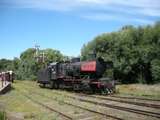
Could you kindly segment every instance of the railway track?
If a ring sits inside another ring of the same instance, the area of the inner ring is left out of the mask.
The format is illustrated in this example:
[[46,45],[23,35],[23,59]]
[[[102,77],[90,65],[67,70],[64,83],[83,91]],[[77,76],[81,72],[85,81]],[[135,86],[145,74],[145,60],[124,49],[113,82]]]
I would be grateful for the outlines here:
[[[87,108],[77,105],[67,102],[63,101],[64,104],[75,107],[76,108],[77,108],[90,112],[98,115],[103,116],[107,118],[111,118],[117,120],[123,120],[123,119],[110,115],[109,115],[105,113],[104,113],[94,110]],[[33,99],[33,98],[29,96],[24,93],[21,92],[21,94],[22,94],[29,99],[35,103],[40,105],[45,108],[51,111],[55,112],[68,119],[72,120],[76,119],[66,114],[56,110],[57,109],[54,109],[38,101]],[[39,93],[27,90],[32,94],[39,95],[39,96],[47,98],[51,100],[52,100],[59,101],[53,98]]]
[[[73,96],[65,95],[66,97],[81,101],[91,103],[97,105],[104,106],[102,107],[107,107],[120,110],[134,113],[138,114],[145,115],[157,118],[160,118],[160,114],[158,113],[148,111],[136,109],[124,107],[114,105],[103,103],[98,102],[90,100],[89,100],[82,98],[78,98]],[[82,96],[91,97],[91,96],[86,95],[84,94],[79,95]],[[58,93],[55,94],[62,95],[64,94]],[[96,98],[94,97],[92,95],[92,98]]]
[[66,118],[70,120],[74,120],[75,119],[70,116],[57,110],[52,108],[52,107],[46,105],[36,100],[35,100],[31,97],[26,94],[19,91],[17,92],[21,93],[21,95],[25,96],[27,98],[32,101],[32,102],[41,106],[45,108],[50,111],[57,113]]
[[100,106],[112,108],[120,110],[134,113],[138,114],[145,115],[153,117],[160,118],[160,113],[158,113],[147,111],[136,109],[135,109],[124,107],[114,105],[103,103],[98,102],[84,99],[83,98],[79,98],[71,97],[72,98],[77,100],[77,99],[81,101],[91,103],[96,105],[100,105]]
[[[160,118],[160,113],[158,113],[142,110],[136,109],[125,107],[118,106],[104,103],[102,103],[90,100],[85,99],[80,97],[81,98],[68,95],[64,95],[67,97],[77,100],[90,103],[97,105],[99,105],[103,107],[107,107],[120,110],[134,113],[144,115],[153,117],[158,118]],[[83,95],[81,93],[81,96],[84,96],[88,97],[88,96],[83,94]],[[58,93],[55,94],[63,95],[64,94]]]
[[[128,101],[123,99],[130,99],[134,100],[132,99],[137,100],[144,100],[148,102],[148,101],[151,102],[160,102],[160,100],[149,99],[145,98],[147,99],[143,98],[131,97],[123,97],[119,96],[109,95],[110,98],[109,98],[105,96],[100,95],[102,96],[90,95],[89,95],[82,93],[78,93],[79,96],[84,96],[92,98],[96,98],[100,100],[106,100],[118,102],[130,104],[139,106],[153,108],[160,109],[160,105],[159,104],[155,104],[142,102]],[[117,98],[119,99],[116,99]]]
[[112,97],[117,98],[130,99],[145,100],[148,101],[155,101],[160,102],[160,100],[152,99],[146,98],[134,97],[121,96],[109,95]]
[[[78,93],[80,97],[81,96],[85,96],[93,98],[95,98],[103,100],[108,100],[118,102],[130,104],[139,106],[153,108],[160,109],[160,105],[156,104],[141,102],[130,101],[118,99],[106,98],[106,96],[101,96],[89,95],[81,93]],[[119,96],[109,95],[109,97],[118,98],[132,99],[133,101],[133,99],[142,100],[157,101],[159,102],[160,100],[148,99],[139,98],[135,97],[123,97]],[[60,94],[56,92],[54,92],[57,94]]]
[[[160,118],[160,114],[158,113],[153,112],[149,111],[142,110],[125,107],[121,107],[121,106],[114,105],[103,103],[97,102],[92,100],[88,100],[83,98],[79,98],[69,95],[65,95],[67,97],[78,100],[83,102],[87,102],[90,103],[104,107],[112,108],[115,109],[124,111],[138,114],[152,117],[159,118]],[[152,106],[153,105],[142,104],[138,104],[140,103],[136,104],[135,102],[133,103],[133,102],[129,104],[135,104],[141,106],[144,105],[148,107]],[[36,94],[42,95],[42,96],[47,97],[49,96],[47,96],[40,94],[36,92]],[[65,94],[57,93],[59,92],[54,92],[56,94],[63,95]],[[88,97],[94,97],[89,95],[88,95],[84,95]],[[70,104],[67,103],[65,104],[71,105],[73,104],[68,103]],[[107,115],[105,115],[100,113],[100,114],[105,116]],[[123,102],[121,101],[115,101],[118,102]],[[82,106],[78,106],[80,109],[81,107]],[[114,117],[115,116],[110,116],[110,117]],[[51,99],[54,99],[50,97],[49,97]],[[75,106],[76,108],[77,104],[76,106],[74,105],[72,106]],[[118,119],[120,118],[116,118],[114,119]],[[92,109],[91,112],[93,112]],[[108,118],[109,116],[107,114]],[[160,107],[155,107],[158,108]],[[110,100],[112,100],[111,98]]]
[[144,103],[140,102],[136,102],[124,100],[118,99],[114,99],[105,97],[97,96],[88,95],[87,97],[97,98],[103,100],[108,100],[118,102],[130,104],[141,106],[143,106],[147,107],[160,109],[160,105],[150,103],[146,103],[142,102]]
[[[105,97],[90,95],[88,95],[80,93],[79,92],[78,96],[83,96],[92,98],[96,98],[100,100],[108,100],[118,102],[130,104],[139,106],[153,108],[160,109],[160,105],[149,103],[136,102],[123,100],[118,99],[120,100],[116,99],[114,99]],[[57,93],[55,93],[61,95],[63,94]],[[69,95],[68,97],[70,97]]]
[[[97,105],[104,106],[102,107],[107,107],[120,110],[134,113],[138,114],[145,115],[153,117],[160,118],[160,114],[158,113],[156,113],[148,111],[141,110],[129,108],[117,106],[104,103],[102,103],[98,102],[85,99],[81,98],[79,98],[71,96],[65,96],[76,100],[77,100],[90,103]],[[76,107],[87,110],[88,111],[98,113],[92,110],[89,110],[83,107],[71,104],[72,103],[64,103],[75,107]],[[40,95],[44,97],[48,97],[49,99],[53,99],[53,98],[40,94],[36,92],[35,94],[36,94]],[[107,117],[112,117],[113,119],[113,116],[110,116],[106,115],[108,116],[105,115]],[[99,113],[102,115],[104,115],[104,114]],[[117,119],[116,117],[115,119]]]
[[[131,97],[123,97],[119,96],[109,95],[109,97],[113,97],[114,99],[110,98],[109,98],[105,96],[100,96],[90,95],[82,93],[77,93],[77,95],[82,96],[90,97],[91,98],[95,98],[103,100],[108,100],[118,102],[130,104],[139,106],[153,108],[160,109],[160,105],[156,104],[142,102],[138,102],[132,101],[122,100],[121,98],[126,99],[132,99],[132,100],[134,99],[139,100],[152,101],[156,102],[154,101],[159,102],[160,102],[160,100],[149,99],[145,98],[147,99],[143,98]],[[115,98],[119,98],[121,99],[115,99]],[[55,93],[58,94],[60,93]]]

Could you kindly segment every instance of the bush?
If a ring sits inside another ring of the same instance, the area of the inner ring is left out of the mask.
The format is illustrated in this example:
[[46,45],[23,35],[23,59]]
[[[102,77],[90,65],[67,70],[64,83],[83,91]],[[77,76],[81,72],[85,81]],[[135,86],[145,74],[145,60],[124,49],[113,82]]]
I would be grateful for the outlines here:
[[159,83],[160,81],[160,60],[156,59],[152,61],[151,64],[151,70],[153,79],[155,83]]

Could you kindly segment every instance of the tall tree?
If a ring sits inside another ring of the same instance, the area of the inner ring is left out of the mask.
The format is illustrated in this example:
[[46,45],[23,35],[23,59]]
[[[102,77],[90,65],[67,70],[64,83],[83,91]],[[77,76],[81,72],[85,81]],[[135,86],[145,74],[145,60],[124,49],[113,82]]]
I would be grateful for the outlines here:
[[96,50],[97,56],[101,56],[102,57],[107,61],[107,60],[111,61],[115,64],[114,65],[112,69],[114,79],[117,79],[124,83],[131,83],[135,82],[146,83],[153,83],[159,81],[160,77],[159,70],[160,53],[160,22],[157,22],[155,25],[142,27],[142,26],[136,28],[132,26],[126,26],[122,27],[119,31],[110,33],[105,33],[96,37],[95,39],[91,41],[87,44],[83,46],[81,51],[82,57],[83,58],[87,59],[87,55],[88,55],[90,51]]

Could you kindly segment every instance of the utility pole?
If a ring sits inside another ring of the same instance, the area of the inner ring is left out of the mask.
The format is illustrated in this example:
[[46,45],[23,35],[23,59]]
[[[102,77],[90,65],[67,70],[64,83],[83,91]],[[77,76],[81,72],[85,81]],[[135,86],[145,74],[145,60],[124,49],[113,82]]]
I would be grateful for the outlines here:
[[45,61],[46,55],[45,57],[45,52],[43,50],[42,55],[42,60],[43,64]]
[[41,63],[45,63],[45,61],[46,55],[44,51],[40,51],[40,46],[37,44],[35,44],[35,58],[37,62]]
[[39,55],[39,50],[40,46],[37,44],[35,44],[35,55],[34,56],[37,62],[39,62],[39,59],[40,55],[39,57],[40,53]]
[[41,47],[37,44],[35,44],[36,55],[37,57],[39,53],[39,49]]

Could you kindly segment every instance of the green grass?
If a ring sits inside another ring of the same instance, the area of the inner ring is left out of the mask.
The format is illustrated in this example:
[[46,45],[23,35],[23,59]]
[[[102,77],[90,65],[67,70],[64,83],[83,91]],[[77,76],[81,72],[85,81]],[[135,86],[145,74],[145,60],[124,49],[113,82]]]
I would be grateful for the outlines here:
[[[51,112],[40,106],[36,104],[19,92],[20,91],[30,96],[36,100],[40,100],[42,102],[49,102],[47,103],[54,102],[48,100],[44,97],[42,97],[35,95],[29,92],[32,91],[37,92],[46,96],[49,96],[53,98],[53,100],[57,101],[58,105],[61,106],[65,106],[64,101],[68,100],[66,99],[69,99],[64,96],[68,94],[74,94],[64,91],[59,91],[47,89],[39,88],[39,87],[36,82],[30,81],[14,81],[16,82],[12,85],[13,87],[13,89],[9,92],[4,95],[0,95],[0,104],[4,104],[3,105],[5,109],[5,112],[2,111],[0,114],[0,120],[6,115],[6,114],[10,116],[10,114],[14,114],[17,117],[23,117],[23,119],[28,120],[57,120],[59,117],[60,116],[56,113]],[[134,84],[130,85],[117,85],[116,87],[119,95],[141,96],[146,96],[144,97],[151,98],[160,99],[160,85],[145,85],[137,84]],[[75,109],[74,112],[75,114],[79,113],[79,109]],[[64,94],[62,95],[58,95],[55,93],[60,93],[59,92]],[[25,90],[28,89],[30,90]]]
[[127,95],[134,96],[143,97],[156,99],[160,99],[160,84],[152,85],[136,84],[131,84],[129,85],[118,85],[117,84],[116,89],[118,93],[118,94],[123,95]]
[[[35,82],[17,81],[11,86],[13,86],[13,90],[4,95],[0,96],[0,103],[4,104],[6,113],[7,113],[7,116],[13,115],[13,113],[15,117],[22,118],[26,120],[48,120],[57,119],[57,114],[49,111],[45,109],[45,108],[38,105],[34,103],[30,100],[18,92],[18,90],[20,90],[24,92],[24,87],[25,86],[20,83],[26,83],[31,85],[36,84]],[[37,98],[31,94],[30,95],[34,98]],[[35,89],[39,89],[38,85]],[[28,95],[27,91],[25,91]],[[25,87],[27,87],[26,85]]]
[[7,120],[6,117],[6,112],[4,111],[0,111],[0,120]]

